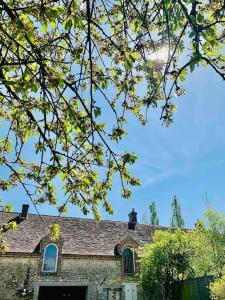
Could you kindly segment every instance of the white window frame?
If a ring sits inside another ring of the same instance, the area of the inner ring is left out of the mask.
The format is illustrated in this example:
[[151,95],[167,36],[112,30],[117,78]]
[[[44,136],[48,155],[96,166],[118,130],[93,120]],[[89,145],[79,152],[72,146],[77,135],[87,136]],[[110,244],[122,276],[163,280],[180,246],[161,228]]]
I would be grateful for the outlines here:
[[[122,256],[123,254],[123,273],[126,275],[132,275],[136,274],[136,271],[135,258],[134,252],[132,248],[128,246],[125,246],[123,249]],[[134,272],[132,273],[125,273],[124,266],[124,262],[125,258],[124,253],[126,249],[127,249],[131,250],[133,257],[133,268]]]
[[[57,271],[58,261],[58,257],[59,249],[57,245],[53,243],[49,243],[51,244],[47,244],[45,247],[43,256],[42,267],[42,272],[45,273],[56,273]],[[48,271],[44,270],[44,266],[46,253],[46,249],[50,246],[52,245],[56,247],[56,258],[55,269],[52,271]]]

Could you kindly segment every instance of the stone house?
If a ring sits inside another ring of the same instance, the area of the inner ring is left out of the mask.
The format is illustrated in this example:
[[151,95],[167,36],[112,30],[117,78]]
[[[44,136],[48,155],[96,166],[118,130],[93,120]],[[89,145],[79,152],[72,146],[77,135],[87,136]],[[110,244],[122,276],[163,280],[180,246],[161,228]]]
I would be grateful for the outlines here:
[[[138,283],[138,268],[135,249],[151,241],[151,237],[154,229],[151,225],[137,224],[137,213],[133,210],[129,214],[128,222],[102,220],[98,222],[91,219],[68,217],[59,217],[43,215],[28,214],[28,205],[23,205],[21,213],[0,212],[0,225],[12,221],[17,221],[17,230],[4,233],[4,238],[10,246],[9,252],[0,256],[0,300],[30,299],[37,300],[66,300],[70,299],[77,300],[142,300],[141,289]],[[60,239],[55,241],[49,239],[49,228],[54,223],[58,223],[60,227]]]

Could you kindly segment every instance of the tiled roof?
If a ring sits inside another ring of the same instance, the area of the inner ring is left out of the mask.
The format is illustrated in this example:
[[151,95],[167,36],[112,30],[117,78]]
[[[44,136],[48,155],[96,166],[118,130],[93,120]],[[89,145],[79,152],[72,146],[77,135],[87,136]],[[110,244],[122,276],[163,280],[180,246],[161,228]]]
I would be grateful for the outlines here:
[[[63,248],[62,252],[65,254],[108,255],[114,255],[114,246],[128,237],[130,237],[140,245],[147,243],[151,240],[151,235],[155,227],[149,225],[137,224],[135,230],[129,230],[126,222],[102,220],[97,223],[95,220],[82,218],[68,217],[42,216],[42,220],[38,215],[33,214],[29,214],[28,218],[19,223],[17,229],[14,231],[9,231],[4,234],[4,239],[10,244],[10,252],[22,252],[31,253],[35,251],[39,244],[41,239],[45,237],[49,232],[50,225],[56,222],[60,225],[60,236],[63,241]],[[0,212],[0,225],[19,217],[19,213],[12,213]]]

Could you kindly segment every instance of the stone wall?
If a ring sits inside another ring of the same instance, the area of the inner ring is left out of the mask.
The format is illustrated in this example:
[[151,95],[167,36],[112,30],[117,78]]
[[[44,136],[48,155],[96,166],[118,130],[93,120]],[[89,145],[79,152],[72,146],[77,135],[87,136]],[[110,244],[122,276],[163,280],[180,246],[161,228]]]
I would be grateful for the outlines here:
[[[121,275],[121,260],[116,258],[80,257],[74,257],[62,256],[60,269],[57,275],[45,275],[40,272],[41,256],[37,255],[21,256],[23,255],[13,256],[7,255],[0,257],[0,300],[6,300],[29,299],[38,300],[39,286],[44,285],[78,285],[88,286],[88,291],[87,300],[124,300],[124,290],[123,283],[135,280],[135,278],[130,276],[126,278]],[[30,297],[20,298],[16,295],[18,291],[25,287],[32,291],[32,295]]]
[[[24,283],[28,276],[28,284],[29,288],[32,288],[32,280],[37,276],[39,261],[39,257],[32,258],[18,257],[9,257],[5,256],[0,258],[0,300],[9,300],[20,299],[17,297],[17,293],[19,290],[24,288]],[[27,299],[32,299],[31,297]]]

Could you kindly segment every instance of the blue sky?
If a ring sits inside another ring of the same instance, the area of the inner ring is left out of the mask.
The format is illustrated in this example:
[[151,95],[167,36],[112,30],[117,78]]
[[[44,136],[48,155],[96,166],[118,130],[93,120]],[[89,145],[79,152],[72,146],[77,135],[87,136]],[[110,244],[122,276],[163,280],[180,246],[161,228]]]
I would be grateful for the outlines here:
[[225,120],[224,116],[225,108],[225,95],[224,84],[220,78],[215,75],[210,69],[198,69],[188,77],[186,84],[187,96],[177,99],[178,111],[175,116],[174,123],[168,128],[163,127],[154,112],[149,112],[149,123],[144,129],[134,123],[130,123],[131,133],[127,140],[129,145],[136,148],[139,158],[135,168],[135,172],[142,180],[142,186],[134,192],[132,202],[125,206],[124,203],[120,202],[116,215],[126,217],[126,212],[127,208],[135,207],[139,214],[139,219],[141,220],[143,213],[148,210],[149,203],[153,200],[155,201],[158,209],[161,225],[168,225],[170,220],[171,212],[171,201],[175,193],[180,201],[182,210],[186,225],[189,227],[193,226],[197,218],[201,217],[203,211],[210,205],[216,209],[225,212],[225,136],[224,132],[225,126]]
[[[174,122],[169,128],[163,127],[156,111],[149,111],[149,123],[145,126],[140,125],[133,117],[128,117],[128,135],[120,145],[120,149],[135,152],[139,158],[132,168],[133,174],[141,179],[143,185],[133,189],[133,196],[129,201],[120,197],[120,187],[119,182],[115,180],[112,192],[110,193],[109,198],[114,208],[114,215],[110,216],[102,211],[104,219],[127,220],[129,211],[133,208],[138,212],[138,222],[142,221],[145,214],[149,219],[149,204],[154,200],[157,207],[161,225],[169,225],[171,214],[171,204],[172,198],[176,194],[180,202],[185,223],[187,227],[192,227],[197,219],[201,217],[203,212],[209,205],[225,213],[225,91],[223,81],[209,68],[199,68],[189,75],[185,84],[187,95],[176,99],[178,110],[174,117]],[[4,200],[13,202],[15,211],[20,211],[22,203],[27,203],[28,201],[20,190],[4,194]],[[57,214],[56,209],[45,206],[39,206],[40,212],[46,214]],[[73,206],[68,215],[82,217],[81,212]],[[63,197],[62,191],[58,191],[59,197]],[[29,210],[34,212],[33,206]]]

